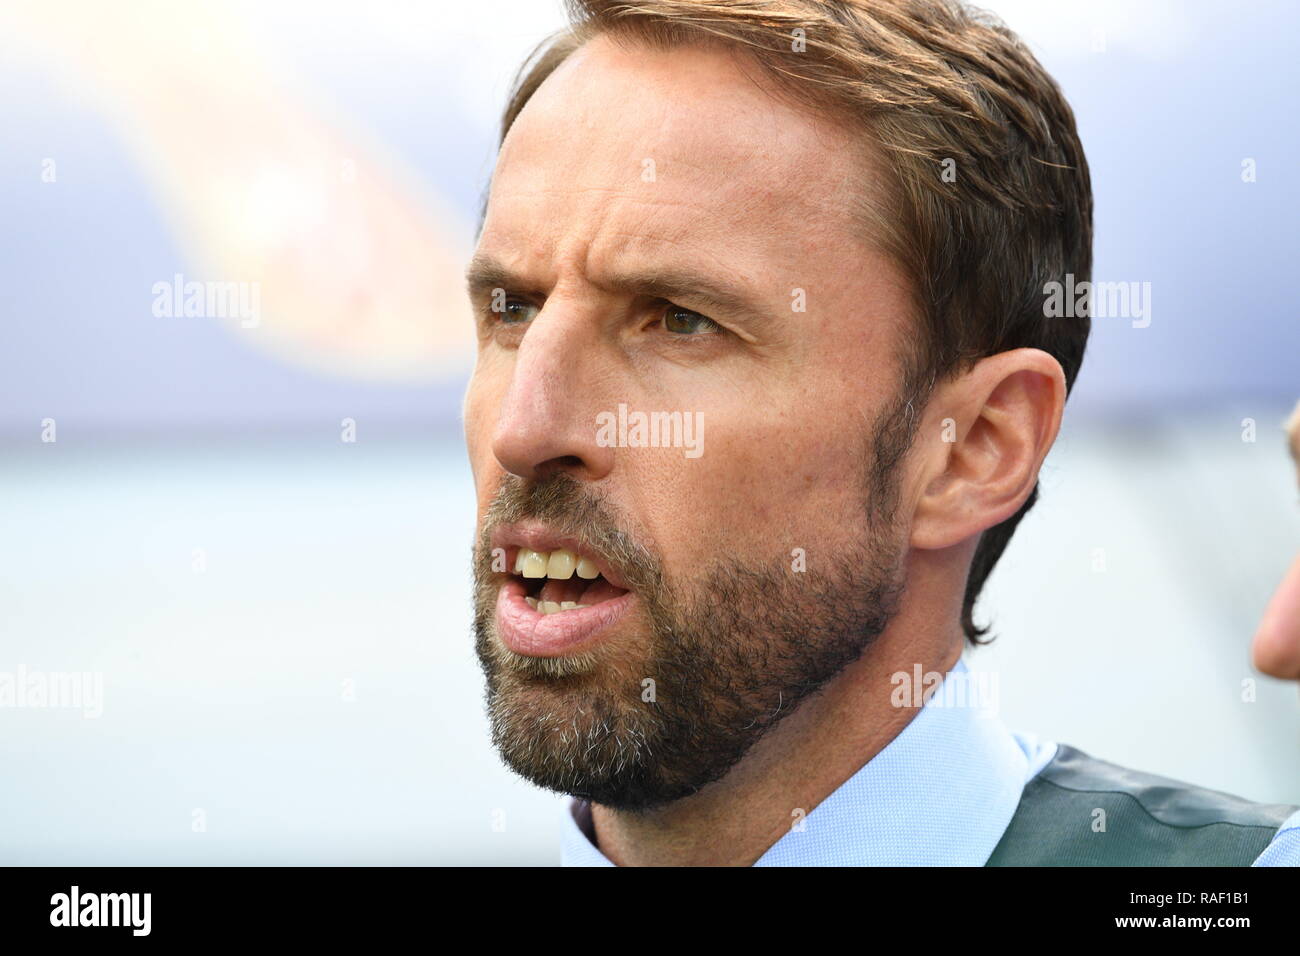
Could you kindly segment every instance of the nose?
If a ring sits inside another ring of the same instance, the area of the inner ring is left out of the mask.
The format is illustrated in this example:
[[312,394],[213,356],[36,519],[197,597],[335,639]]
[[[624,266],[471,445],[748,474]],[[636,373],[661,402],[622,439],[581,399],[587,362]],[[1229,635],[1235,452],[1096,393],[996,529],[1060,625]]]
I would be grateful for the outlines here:
[[500,408],[492,442],[493,454],[504,469],[528,481],[539,481],[563,471],[580,480],[595,481],[608,474],[613,464],[613,449],[598,444],[596,418],[600,402],[595,388],[599,377],[594,367],[600,360],[599,344],[584,332],[581,316],[553,299],[531,321],[515,352],[511,381]]

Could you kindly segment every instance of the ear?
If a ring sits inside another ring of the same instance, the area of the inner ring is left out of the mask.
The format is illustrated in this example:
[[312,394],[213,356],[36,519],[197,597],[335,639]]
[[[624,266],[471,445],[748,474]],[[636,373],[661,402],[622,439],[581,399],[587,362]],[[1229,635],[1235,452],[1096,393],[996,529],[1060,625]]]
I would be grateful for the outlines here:
[[1279,678],[1300,680],[1300,557],[1298,555],[1269,604],[1252,643],[1252,657],[1255,667],[1262,672]]
[[1067,392],[1061,364],[1041,349],[1023,348],[1000,353],[977,362],[969,371],[940,385],[928,404],[918,441],[924,468],[913,513],[911,546],[922,549],[942,549],[961,543],[1013,515],[1030,495],[1043,461],[1058,433]]

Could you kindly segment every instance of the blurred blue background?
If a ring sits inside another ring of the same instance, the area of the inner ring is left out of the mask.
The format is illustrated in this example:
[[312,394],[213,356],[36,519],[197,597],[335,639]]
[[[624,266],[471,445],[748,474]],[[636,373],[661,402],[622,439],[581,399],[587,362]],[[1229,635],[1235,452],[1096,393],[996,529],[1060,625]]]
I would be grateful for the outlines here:
[[[558,2],[491,0],[448,8],[399,2],[34,4],[0,1],[0,671],[102,671],[105,713],[98,720],[55,709],[0,709],[0,861],[14,863],[555,863],[558,800],[510,776],[490,747],[470,629],[468,555],[475,509],[458,414],[472,358],[460,277],[493,158],[496,124],[514,70],[533,45],[564,22]],[[1035,510],[1020,528],[982,603],[1000,639],[969,657],[973,668],[998,670],[1003,721],[1116,761],[1264,800],[1300,802],[1300,712],[1294,687],[1253,674],[1247,648],[1258,616],[1300,541],[1295,478],[1278,426],[1300,394],[1300,322],[1293,293],[1300,137],[1294,121],[1300,8],[1288,2],[985,3],[1025,37],[1074,104],[1096,194],[1096,280],[1151,283],[1151,324],[1100,318]],[[263,313],[254,329],[228,317],[156,318],[152,286],[179,273],[188,279],[261,282]],[[1256,700],[1242,702],[1242,681],[1258,680]],[[344,419],[355,422],[356,442],[340,441]]]

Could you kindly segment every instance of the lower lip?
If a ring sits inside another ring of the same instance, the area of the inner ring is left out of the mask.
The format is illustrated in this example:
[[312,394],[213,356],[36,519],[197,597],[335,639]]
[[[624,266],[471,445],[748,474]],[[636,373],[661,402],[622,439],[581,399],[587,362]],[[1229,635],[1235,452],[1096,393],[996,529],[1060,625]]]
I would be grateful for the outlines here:
[[584,650],[607,633],[611,626],[625,615],[633,600],[633,592],[628,592],[616,598],[586,607],[544,615],[525,602],[526,587],[522,580],[510,577],[499,589],[496,616],[500,640],[513,652],[532,657],[555,657]]

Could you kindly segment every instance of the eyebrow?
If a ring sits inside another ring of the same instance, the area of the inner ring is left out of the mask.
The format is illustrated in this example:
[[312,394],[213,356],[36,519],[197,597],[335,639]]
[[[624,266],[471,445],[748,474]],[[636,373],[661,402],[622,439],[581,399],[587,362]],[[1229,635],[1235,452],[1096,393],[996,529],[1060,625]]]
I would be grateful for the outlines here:
[[[743,291],[720,282],[709,276],[686,269],[672,268],[651,268],[643,270],[623,272],[603,280],[598,286],[603,290],[632,295],[650,296],[678,302],[683,300],[735,318],[756,318],[764,316],[767,310],[757,299]],[[466,281],[471,297],[497,287],[522,293],[545,294],[536,284],[518,275],[490,256],[481,253],[474,256],[466,272]]]

